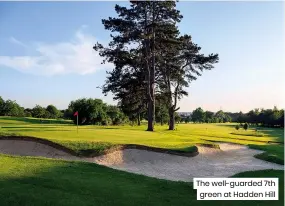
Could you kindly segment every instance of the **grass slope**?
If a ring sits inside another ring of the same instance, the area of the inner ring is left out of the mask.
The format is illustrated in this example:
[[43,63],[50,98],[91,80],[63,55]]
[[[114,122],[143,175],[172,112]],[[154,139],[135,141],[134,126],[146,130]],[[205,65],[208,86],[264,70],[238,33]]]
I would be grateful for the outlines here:
[[249,147],[253,149],[257,149],[267,151],[263,153],[255,155],[256,158],[264,160],[275,163],[284,165],[284,146],[278,145],[249,145]]
[[284,202],[284,180],[283,171],[276,171],[270,170],[241,173],[236,177],[279,177],[279,196],[279,201],[196,201],[196,190],[193,189],[193,183],[175,182],[157,179],[115,170],[94,164],[78,162],[72,162],[40,158],[20,157],[15,157],[4,155],[0,155],[0,206],[26,206],[67,205],[71,206],[86,205],[165,205],[187,205],[196,206],[213,205],[250,206],[255,205],[264,206],[268,205],[275,206],[281,206]]
[[173,131],[167,130],[167,126],[155,126],[155,132],[145,132],[146,126],[134,127],[128,126],[80,126],[78,134],[75,126],[68,121],[60,120],[47,120],[43,124],[39,119],[31,118],[0,117],[0,136],[9,135],[17,135],[30,136],[47,139],[65,146],[73,150],[79,154],[86,154],[94,151],[99,153],[117,144],[136,144],[175,150],[190,151],[195,151],[195,145],[200,144],[214,145],[217,141],[251,145],[256,148],[264,150],[266,153],[258,156],[258,158],[279,163],[284,164],[284,145],[281,144],[272,146],[268,145],[268,141],[284,142],[284,129],[274,129],[258,128],[258,135],[254,135],[254,128],[247,131],[242,130],[236,131],[233,124],[181,124],[177,125],[177,130]]

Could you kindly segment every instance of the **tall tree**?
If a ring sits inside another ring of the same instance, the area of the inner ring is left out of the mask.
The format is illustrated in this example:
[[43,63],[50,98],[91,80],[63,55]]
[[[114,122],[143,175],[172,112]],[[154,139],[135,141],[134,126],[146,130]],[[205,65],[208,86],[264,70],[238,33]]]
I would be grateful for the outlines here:
[[[117,35],[111,35],[112,40],[107,47],[102,47],[104,46],[98,43],[94,46],[95,50],[99,51],[100,55],[106,58],[105,61],[111,62],[116,66],[110,74],[114,76],[121,77],[123,73],[133,73],[133,69],[141,69],[145,78],[148,104],[148,126],[147,130],[153,131],[154,127],[155,111],[155,81],[156,73],[155,69],[156,63],[155,58],[157,57],[156,46],[156,41],[158,41],[160,36],[158,32],[165,32],[158,28],[163,27],[168,24],[172,24],[172,22],[177,22],[181,17],[179,13],[175,8],[176,4],[174,1],[136,1],[131,3],[130,8],[124,7],[117,5],[114,7],[119,17],[115,18],[103,19],[102,22],[107,30],[115,33]],[[106,82],[108,85],[110,82]]]
[[130,64],[132,64],[134,69],[129,71],[128,73],[118,69],[116,72],[110,72],[105,85],[102,87],[104,95],[111,91],[114,95],[114,99],[119,101],[118,105],[122,110],[128,116],[131,121],[137,120],[138,125],[140,125],[140,121],[142,114],[146,111],[147,103],[146,83],[144,82],[145,78],[144,71],[137,66],[133,63],[130,63],[134,60],[129,59]]
[[219,58],[217,54],[211,54],[207,56],[200,53],[201,48],[196,44],[193,43],[191,36],[185,35],[178,37],[175,28],[172,28],[172,32],[167,38],[165,42],[160,46],[164,49],[161,49],[161,64],[160,68],[161,82],[160,86],[161,90],[165,91],[168,98],[169,113],[170,119],[169,130],[173,130],[175,125],[174,113],[178,110],[177,105],[178,100],[182,98],[183,96],[187,96],[188,94],[185,90],[189,85],[192,81],[196,80],[198,76],[201,76],[204,70],[210,70],[213,68],[213,64],[217,63]]
[[0,116],[4,115],[4,106],[5,102],[0,95]]
[[169,116],[167,104],[165,95],[160,94],[156,94],[156,103],[155,114],[156,122],[158,122],[162,125],[168,123],[169,123]]

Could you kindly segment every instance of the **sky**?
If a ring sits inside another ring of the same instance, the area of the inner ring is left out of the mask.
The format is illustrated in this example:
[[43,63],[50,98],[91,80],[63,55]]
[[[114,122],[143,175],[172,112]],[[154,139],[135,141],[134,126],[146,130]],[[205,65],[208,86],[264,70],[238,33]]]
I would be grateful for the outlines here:
[[[100,19],[117,16],[114,10],[115,4],[128,5],[129,2],[0,2],[0,95],[4,99],[16,100],[21,106],[32,108],[37,104],[44,106],[53,104],[60,109],[66,109],[70,101],[80,98],[100,98],[109,104],[116,104],[111,95],[104,96],[98,86],[103,85],[106,78],[106,71],[113,69],[111,64],[102,65],[100,56],[92,48],[96,42],[107,43],[110,39],[110,32],[105,30]],[[285,108],[284,92],[285,84],[285,51],[284,47],[285,41],[284,2],[177,2],[177,7],[184,17],[179,26],[181,34],[190,34],[195,42],[202,48],[201,52],[205,54],[218,53],[220,60],[213,70],[205,72],[187,88],[189,96],[184,98],[179,102],[180,112],[189,112],[200,106],[205,110],[216,111],[221,110],[235,112],[241,111],[246,112],[254,108]]]

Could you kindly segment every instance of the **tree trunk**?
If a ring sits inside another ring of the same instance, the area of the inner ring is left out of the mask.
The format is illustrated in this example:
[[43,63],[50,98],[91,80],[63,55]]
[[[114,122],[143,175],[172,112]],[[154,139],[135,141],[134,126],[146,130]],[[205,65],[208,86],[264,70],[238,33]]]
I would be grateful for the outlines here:
[[175,128],[175,118],[174,113],[175,113],[173,109],[170,109],[169,112],[169,119],[170,117],[169,124],[169,130],[174,130]]
[[153,102],[150,98],[149,100],[148,107],[148,126],[147,131],[154,131],[154,100]]
[[[151,53],[152,56],[151,61],[152,65],[151,66],[147,65],[149,70],[148,71],[148,126],[147,131],[154,131],[155,111],[155,57],[154,50],[155,40],[154,21],[155,20],[154,17],[155,12],[154,9],[154,2],[153,0],[152,21],[152,32],[151,30],[152,36],[152,42],[150,42],[150,39],[148,39],[147,44],[147,49],[146,51],[150,51],[149,49],[151,49],[151,51],[150,53],[146,52],[146,57],[148,58],[150,54]],[[146,18],[145,25],[146,27],[147,25],[147,20]]]
[[137,122],[138,126],[142,125],[141,124],[140,119],[140,113],[138,113]]
[[150,84],[148,85],[149,87],[149,91],[148,108],[148,127],[147,131],[154,131],[155,112],[155,69],[153,64],[150,70],[149,80]]

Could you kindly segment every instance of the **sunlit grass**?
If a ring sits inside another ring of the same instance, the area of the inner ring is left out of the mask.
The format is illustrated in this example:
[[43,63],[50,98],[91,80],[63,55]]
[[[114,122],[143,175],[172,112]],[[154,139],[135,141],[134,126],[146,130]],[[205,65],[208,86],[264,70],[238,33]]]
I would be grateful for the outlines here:
[[[13,205],[25,206],[36,205],[132,205],[136,202],[136,205],[192,205],[196,206],[213,205],[257,205],[265,206],[269,204],[273,206],[283,205],[284,196],[280,195],[279,201],[215,201],[196,201],[196,193],[192,183],[173,182],[137,175],[115,170],[94,164],[51,159],[0,155],[0,206]],[[284,146],[280,144],[268,144],[268,141],[284,141],[284,129],[270,129],[266,128],[258,129],[262,136],[252,135],[255,128],[251,128],[247,131],[240,130],[238,135],[231,133],[236,133],[235,124],[179,124],[176,131],[168,131],[166,126],[155,126],[155,132],[145,132],[146,125],[138,126],[80,126],[77,134],[77,127],[69,122],[59,124],[52,121],[42,123],[37,119],[0,117],[0,136],[8,136],[21,135],[47,139],[65,146],[81,154],[95,151],[99,154],[117,144],[137,144],[186,151],[192,151],[196,144],[215,144],[219,142],[228,142],[248,145],[254,149],[264,150],[265,152],[255,157],[280,164],[284,164]],[[247,172],[236,175],[236,177],[279,177],[279,195],[284,193],[284,178],[283,171],[267,170],[263,171]]]
[[[284,142],[283,129],[277,129],[259,128],[257,133],[261,135],[256,135],[255,128],[250,128],[246,131],[242,129],[237,131],[234,124],[180,124],[176,125],[176,130],[172,131],[168,130],[166,126],[155,125],[155,132],[146,132],[146,125],[138,126],[96,126],[92,125],[86,126],[79,126],[78,133],[76,126],[67,121],[62,124],[55,124],[51,119],[49,123],[41,123],[39,119],[31,118],[18,118],[0,117],[0,135],[4,136],[11,135],[33,136],[34,137],[47,139],[65,146],[79,153],[85,150],[97,150],[99,154],[104,148],[108,148],[117,144],[136,144],[164,148],[180,150],[191,150],[198,144],[217,144],[217,142],[225,142],[242,144],[247,145],[267,145],[269,141],[279,141]],[[278,145],[277,147],[284,152],[284,146]],[[266,147],[258,147],[263,150],[268,151]]]

